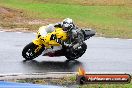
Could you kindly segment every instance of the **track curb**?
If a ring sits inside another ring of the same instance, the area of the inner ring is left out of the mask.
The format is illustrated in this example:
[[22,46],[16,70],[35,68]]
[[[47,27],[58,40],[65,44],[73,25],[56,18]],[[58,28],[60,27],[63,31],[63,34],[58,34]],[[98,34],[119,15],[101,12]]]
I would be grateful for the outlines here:
[[[25,79],[29,79],[27,78],[32,79],[38,79],[36,78],[41,79],[59,79],[64,77],[75,76],[79,73],[77,72],[47,72],[43,73],[14,73],[4,74],[0,74],[0,80],[10,80]],[[128,73],[122,72],[86,72],[86,74],[128,74]],[[129,73],[130,74],[132,74],[132,73]]]
[[27,78],[32,79],[38,79],[36,78],[41,79],[59,79],[65,77],[72,76],[78,74],[75,72],[49,72],[45,73],[29,73],[25,74],[21,73],[17,73],[5,74],[0,74],[0,78],[1,82],[3,79],[4,81],[9,80],[25,79],[29,79]]

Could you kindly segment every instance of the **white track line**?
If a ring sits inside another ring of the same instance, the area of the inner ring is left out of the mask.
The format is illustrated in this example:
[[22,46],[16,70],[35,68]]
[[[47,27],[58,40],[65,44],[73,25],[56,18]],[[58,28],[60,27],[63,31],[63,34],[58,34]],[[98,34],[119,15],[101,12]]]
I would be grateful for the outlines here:
[[17,33],[24,33],[22,32],[14,32]]
[[1,32],[6,32],[4,31],[0,31]]
[[[92,37],[95,38],[108,39],[104,37]],[[24,33],[28,33],[28,32],[14,32],[15,33],[20,33],[18,34]],[[122,38],[108,38],[109,39],[115,39],[118,40]],[[11,32],[13,31],[0,31],[0,33],[5,32]],[[33,32],[29,32],[29,33],[32,33],[36,35],[38,33]],[[122,39],[125,40],[131,40],[132,42],[132,39]]]

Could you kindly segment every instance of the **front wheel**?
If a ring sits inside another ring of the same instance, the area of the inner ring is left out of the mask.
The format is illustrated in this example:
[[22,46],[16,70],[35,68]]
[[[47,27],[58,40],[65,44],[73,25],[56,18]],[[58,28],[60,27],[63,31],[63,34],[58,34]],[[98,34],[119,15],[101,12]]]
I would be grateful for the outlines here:
[[42,47],[39,51],[35,52],[35,50],[37,47],[37,45],[36,45],[32,42],[30,43],[24,47],[23,51],[22,52],[22,56],[27,60],[32,60],[37,57],[43,52],[44,48]]
[[76,50],[73,51],[75,52],[66,52],[66,53],[65,57],[69,60],[73,60],[77,59],[82,56],[85,52],[87,48],[87,46],[85,42],[83,44],[79,46]]

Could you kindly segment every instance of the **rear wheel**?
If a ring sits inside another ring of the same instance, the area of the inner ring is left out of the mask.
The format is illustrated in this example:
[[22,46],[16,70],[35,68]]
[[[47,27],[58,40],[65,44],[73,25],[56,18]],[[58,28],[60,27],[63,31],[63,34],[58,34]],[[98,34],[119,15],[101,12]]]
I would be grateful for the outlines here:
[[39,46],[36,45],[32,42],[30,43],[24,47],[23,51],[22,52],[22,56],[27,60],[32,60],[37,57],[43,52],[44,49],[43,46],[40,50],[35,53],[35,49]]
[[77,48],[78,49],[73,50],[73,52],[66,52],[65,57],[69,60],[73,60],[77,59],[82,56],[85,52],[87,48],[87,46],[85,42],[82,44],[82,45]]

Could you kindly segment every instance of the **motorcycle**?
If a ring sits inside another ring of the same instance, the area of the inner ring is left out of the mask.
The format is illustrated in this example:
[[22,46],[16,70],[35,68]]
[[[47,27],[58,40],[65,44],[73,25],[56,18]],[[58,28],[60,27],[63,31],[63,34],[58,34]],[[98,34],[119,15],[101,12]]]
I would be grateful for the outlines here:
[[42,26],[44,27],[40,27],[37,33],[37,37],[32,42],[28,44],[23,48],[22,55],[25,59],[26,60],[32,60],[39,56],[39,55],[43,54],[43,56],[55,57],[64,56],[69,60],[73,60],[77,59],[82,56],[85,52],[87,48],[87,46],[85,42],[84,41],[95,35],[95,31],[94,30],[84,29],[83,30],[81,29],[80,31],[83,35],[83,41],[81,43],[77,43],[73,45],[72,44],[72,48],[68,46],[64,46],[59,43],[53,39],[52,39],[54,34],[58,40],[59,39],[63,41],[67,41],[68,39],[68,33],[62,30],[64,29],[60,28],[55,28],[54,31],[48,33],[45,31],[46,27],[47,26]]

